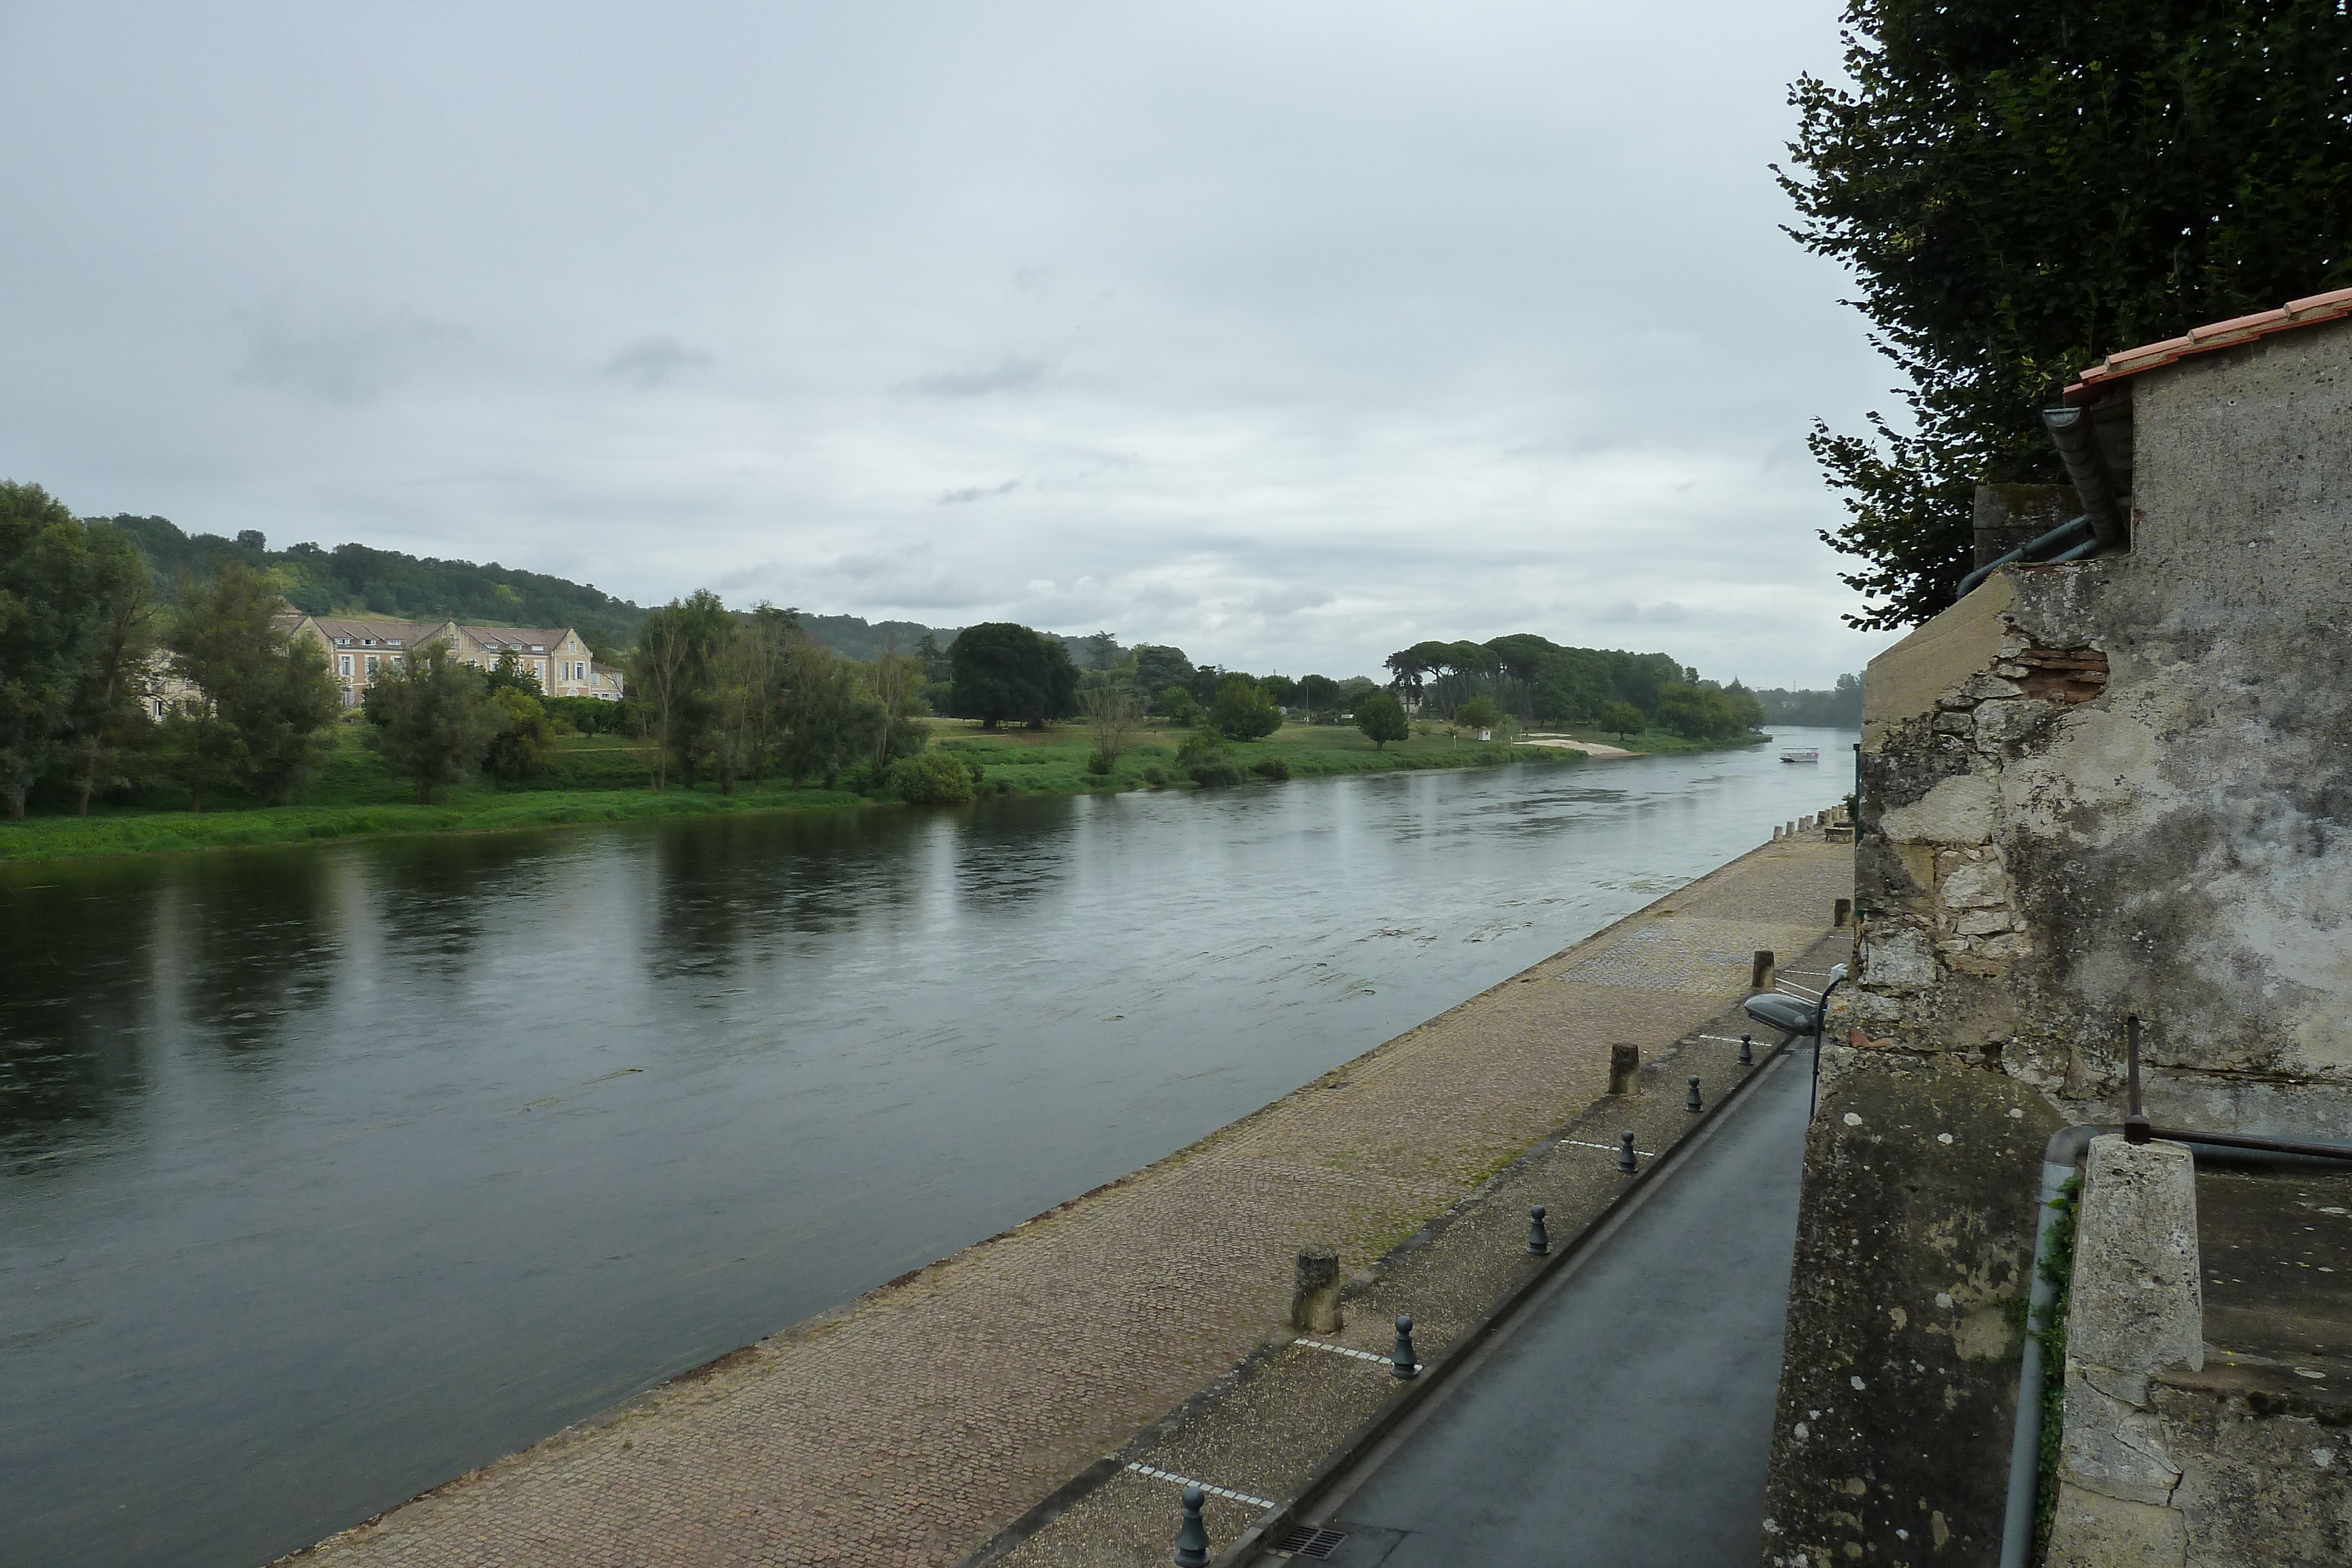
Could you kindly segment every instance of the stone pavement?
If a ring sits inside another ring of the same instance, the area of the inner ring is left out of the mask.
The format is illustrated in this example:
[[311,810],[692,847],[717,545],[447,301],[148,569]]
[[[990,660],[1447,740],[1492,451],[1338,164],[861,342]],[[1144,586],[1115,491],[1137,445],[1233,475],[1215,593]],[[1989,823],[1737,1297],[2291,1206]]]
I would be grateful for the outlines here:
[[[1646,1057],[1716,1016],[1744,989],[1751,949],[1801,952],[1824,934],[1832,900],[1851,894],[1851,848],[1805,839],[1773,841],[1177,1154],[831,1312],[756,1343],[289,1559],[344,1568],[763,1563],[947,1564],[979,1550],[1038,1500],[1205,1387],[1236,1388],[1235,1365],[1250,1357],[1252,1398],[1297,1371],[1308,1381],[1345,1369],[1367,1412],[1390,1392],[1386,1373],[1353,1358],[1306,1351],[1269,1360],[1260,1350],[1286,1313],[1295,1250],[1327,1242],[1358,1270],[1385,1258],[1602,1096],[1612,1041],[1640,1042]],[[1125,1471],[1019,1550],[1044,1553],[1102,1501],[1156,1487],[1164,1522],[1168,1483]],[[1433,1344],[1485,1309],[1484,1285],[1425,1305]],[[1658,1091],[1627,1121],[1654,1140],[1675,1134],[1680,1098]],[[1344,1343],[1387,1350],[1369,1330],[1382,1275],[1361,1279]],[[1222,1542],[1260,1511],[1217,1499],[1210,1517]],[[1475,1205],[1432,1242],[1465,1246],[1492,1218]],[[1735,1047],[1689,1045],[1720,1064]],[[1159,1530],[1149,1560],[1164,1561],[1168,1533]],[[1334,1408],[1333,1444],[1354,1425]]]

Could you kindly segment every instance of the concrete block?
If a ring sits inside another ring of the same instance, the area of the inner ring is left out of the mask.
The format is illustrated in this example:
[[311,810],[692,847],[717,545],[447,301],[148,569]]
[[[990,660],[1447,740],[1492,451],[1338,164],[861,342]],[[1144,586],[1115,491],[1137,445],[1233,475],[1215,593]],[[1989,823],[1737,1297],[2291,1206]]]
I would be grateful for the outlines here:
[[2166,1141],[2134,1146],[2119,1135],[2107,1134],[2092,1140],[2078,1224],[2068,1330],[2069,1361],[2142,1375],[2171,1367],[2201,1368],[2204,1360],[2193,1156],[2185,1145]]
[[1971,773],[1945,779],[1934,786],[1923,798],[1910,805],[1888,810],[1881,816],[1881,831],[1892,841],[1982,845],[1991,839],[1998,792],[1996,782],[1990,775]]
[[2169,1455],[2161,1421],[2146,1406],[2146,1378],[2136,1379],[2137,1387],[2102,1388],[2096,1372],[2069,1357],[2060,1470],[2064,1481],[2110,1498],[2157,1505],[2169,1504],[2182,1472]]
[[1862,977],[1869,986],[1892,989],[1915,988],[1934,984],[1937,977],[1935,956],[1927,934],[1907,926],[1865,926],[1861,946],[1863,956]]
[[2116,1499],[2062,1483],[2044,1568],[2185,1568],[2189,1543],[2183,1516],[2170,1508]]

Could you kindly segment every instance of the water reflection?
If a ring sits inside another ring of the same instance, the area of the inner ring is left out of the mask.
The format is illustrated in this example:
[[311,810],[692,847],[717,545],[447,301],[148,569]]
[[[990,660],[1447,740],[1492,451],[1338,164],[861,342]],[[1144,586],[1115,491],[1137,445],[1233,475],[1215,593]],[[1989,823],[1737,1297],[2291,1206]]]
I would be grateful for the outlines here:
[[[0,1561],[218,1564],[265,1562],[604,1406],[635,1388],[829,1305],[1178,1147],[1747,847],[1836,791],[1756,757],[1317,781],[1223,791],[985,801],[965,810],[753,816],[184,857],[0,877]],[[103,1145],[104,1160],[41,1156]]]

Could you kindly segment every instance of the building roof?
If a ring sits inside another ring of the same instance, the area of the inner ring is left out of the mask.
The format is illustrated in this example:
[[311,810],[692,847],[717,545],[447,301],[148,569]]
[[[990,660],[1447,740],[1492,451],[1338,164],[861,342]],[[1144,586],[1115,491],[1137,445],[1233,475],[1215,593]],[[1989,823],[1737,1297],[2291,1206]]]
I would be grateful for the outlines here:
[[563,628],[526,628],[460,624],[459,631],[491,652],[550,653],[561,645],[570,632]]
[[310,621],[332,643],[348,637],[355,646],[371,638],[382,646],[396,641],[404,645],[423,639],[439,629],[439,623],[415,623],[398,621],[313,616]]
[[2113,353],[2083,371],[2080,381],[2065,389],[2064,399],[2070,405],[2085,402],[2096,393],[2133,375],[2176,362],[2193,355],[2235,346],[2280,331],[2352,317],[2352,288],[2344,288],[2289,302],[2279,308],[2199,327],[2181,336]]

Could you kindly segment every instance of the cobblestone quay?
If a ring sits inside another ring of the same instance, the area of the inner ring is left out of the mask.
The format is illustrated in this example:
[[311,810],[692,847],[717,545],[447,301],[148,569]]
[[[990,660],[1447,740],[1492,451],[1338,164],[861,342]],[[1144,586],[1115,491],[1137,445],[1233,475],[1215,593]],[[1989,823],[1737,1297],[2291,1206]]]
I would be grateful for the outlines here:
[[822,1316],[793,1327],[285,1560],[308,1564],[585,1568],[647,1564],[952,1564],[1283,1331],[1301,1246],[1336,1246],[1344,1272],[1364,1269],[1442,1215],[1606,1092],[1612,1042],[1636,1042],[1648,1060],[1699,1029],[1744,991],[1754,949],[1801,954],[1830,927],[1832,900],[1851,894],[1851,849],[1811,836],[1770,842],[1172,1155]]

